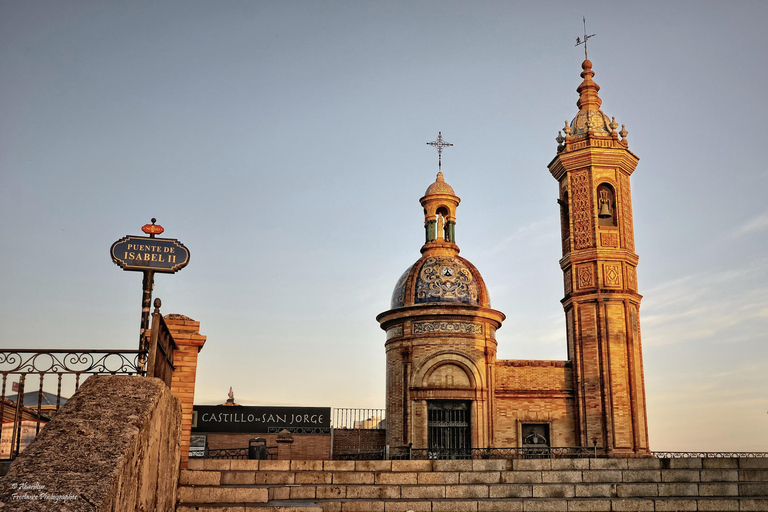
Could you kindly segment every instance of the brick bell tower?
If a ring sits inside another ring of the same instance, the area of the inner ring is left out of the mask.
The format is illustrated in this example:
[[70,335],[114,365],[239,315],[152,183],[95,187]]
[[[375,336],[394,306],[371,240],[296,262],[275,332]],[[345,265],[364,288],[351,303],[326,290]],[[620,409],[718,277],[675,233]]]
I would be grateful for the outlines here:
[[617,133],[618,124],[600,110],[599,86],[593,81],[592,63],[586,59],[582,65],[577,116],[557,135],[557,155],[547,167],[558,182],[563,255],[560,265],[564,274],[564,307],[566,318],[568,357],[572,361],[575,405],[575,433],[578,444],[591,447],[595,445],[607,455],[645,455],[649,453],[640,329],[638,313],[641,297],[637,291],[636,270],[638,259],[634,245],[630,179],[639,158],[629,150],[624,127]]

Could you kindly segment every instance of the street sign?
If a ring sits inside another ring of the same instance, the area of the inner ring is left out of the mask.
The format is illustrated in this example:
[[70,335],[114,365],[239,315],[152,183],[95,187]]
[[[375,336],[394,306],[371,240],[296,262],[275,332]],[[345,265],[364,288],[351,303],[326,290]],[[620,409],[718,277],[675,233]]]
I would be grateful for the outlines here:
[[175,239],[155,238],[128,235],[114,243],[111,247],[110,252],[113,262],[125,270],[130,271],[151,271],[165,273],[175,273],[188,264],[190,255],[188,250],[182,243]]

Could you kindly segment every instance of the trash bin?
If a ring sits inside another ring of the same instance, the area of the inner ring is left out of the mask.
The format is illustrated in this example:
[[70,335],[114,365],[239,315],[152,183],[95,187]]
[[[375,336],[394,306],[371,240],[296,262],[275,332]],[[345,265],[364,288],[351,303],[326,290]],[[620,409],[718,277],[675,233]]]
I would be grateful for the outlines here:
[[248,459],[252,459],[265,460],[267,457],[267,453],[266,440],[263,438],[254,438],[249,440],[248,455]]

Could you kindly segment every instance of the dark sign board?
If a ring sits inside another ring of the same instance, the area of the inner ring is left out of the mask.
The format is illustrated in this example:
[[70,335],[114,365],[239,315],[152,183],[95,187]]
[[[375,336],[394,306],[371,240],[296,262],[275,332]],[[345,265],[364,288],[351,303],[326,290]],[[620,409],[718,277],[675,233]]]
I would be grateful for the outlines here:
[[331,408],[327,407],[260,407],[238,406],[202,406],[194,405],[193,410],[193,419],[192,432],[273,433],[277,433],[284,429],[297,433],[329,433]]
[[154,238],[129,235],[117,241],[111,247],[110,252],[113,262],[125,270],[134,271],[150,271],[166,273],[174,273],[188,264],[190,255],[188,249],[176,239]]

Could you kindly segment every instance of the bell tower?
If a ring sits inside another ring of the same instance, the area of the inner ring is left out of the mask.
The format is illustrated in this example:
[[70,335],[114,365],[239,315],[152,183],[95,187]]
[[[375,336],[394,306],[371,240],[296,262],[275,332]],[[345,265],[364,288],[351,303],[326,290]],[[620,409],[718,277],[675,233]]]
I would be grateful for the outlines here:
[[638,261],[634,243],[630,180],[639,158],[628,149],[627,132],[624,127],[617,133],[618,124],[603,113],[591,61],[583,60],[576,117],[557,135],[557,154],[547,167],[558,182],[563,256],[559,263],[564,275],[564,297],[562,301],[566,317],[568,357],[572,363],[575,407],[575,437],[580,446],[595,446],[606,454],[645,455],[649,454],[641,342],[638,312],[641,298],[637,290],[636,269]]

